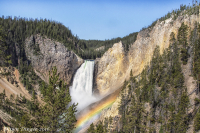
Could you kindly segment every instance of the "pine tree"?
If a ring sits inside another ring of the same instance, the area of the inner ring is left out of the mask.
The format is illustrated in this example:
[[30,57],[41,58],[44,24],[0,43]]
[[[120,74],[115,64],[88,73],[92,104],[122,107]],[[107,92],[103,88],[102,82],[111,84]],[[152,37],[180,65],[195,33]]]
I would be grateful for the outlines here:
[[199,131],[200,129],[200,110],[199,110],[196,115],[194,119],[194,131]]
[[133,73],[131,68],[130,74],[131,80],[133,77]]
[[38,104],[37,98],[35,94],[35,93],[34,89],[32,93],[31,105],[31,109],[33,112],[32,111],[33,115],[35,115],[35,111],[38,110],[39,102]]
[[101,121],[100,121],[98,125],[96,127],[96,131],[94,132],[99,133],[104,133],[103,125]]
[[182,22],[181,26],[178,31],[178,36],[177,36],[179,44],[179,45],[183,45],[184,49],[185,47],[185,50],[188,45],[187,40],[188,30],[188,26],[183,23]]
[[2,26],[0,24],[0,62],[1,60],[0,65],[4,65],[3,66],[12,64],[12,61],[10,60],[11,56],[12,55],[8,54],[8,50],[7,52],[8,48],[9,48],[7,43],[6,42],[6,35],[3,30]]
[[16,120],[16,122],[14,119],[12,120],[11,121],[14,126],[14,127],[19,129],[18,132],[21,133],[27,132],[29,131],[25,129],[28,129],[29,127],[29,129],[34,127],[34,123],[30,116],[31,115],[29,115],[26,113],[25,112],[21,118]]
[[187,121],[188,123],[187,111],[189,104],[189,97],[187,95],[187,91],[184,91],[181,96],[180,103],[178,106],[178,112],[175,117],[175,124],[176,132],[186,132],[188,126]]
[[3,99],[2,97],[4,103],[6,95],[5,88],[3,91]]
[[127,116],[127,121],[125,125],[123,125],[124,127],[124,132],[146,132],[147,127],[145,126],[144,122],[145,122],[144,118],[145,114],[146,114],[142,103],[138,101],[135,101],[134,97],[131,102],[131,106],[129,112]]
[[57,70],[55,66],[52,70],[52,73],[49,72],[49,84],[46,89],[45,102],[47,103],[43,106],[42,106],[41,110],[38,114],[37,112],[37,121],[38,123],[37,124],[41,126],[49,129],[49,131],[53,133],[58,131],[61,132],[70,132],[74,129],[74,125],[76,121],[75,114],[77,105],[74,104],[68,107],[66,106],[71,102],[71,98],[69,92],[69,88],[66,88],[66,84],[62,81],[59,80],[59,74],[57,74]]
[[178,35],[177,39],[178,38],[179,45],[182,45],[181,52],[181,60],[182,60],[184,65],[188,64],[187,63],[187,62],[189,55],[187,51],[188,47],[187,37],[188,33],[188,26],[183,23],[182,22],[180,29],[179,27]]
[[95,133],[94,124],[92,123],[88,129],[87,132],[90,133]]
[[103,131],[108,132],[108,127],[109,121],[107,116],[104,120],[104,125],[103,123],[104,129],[105,130]]

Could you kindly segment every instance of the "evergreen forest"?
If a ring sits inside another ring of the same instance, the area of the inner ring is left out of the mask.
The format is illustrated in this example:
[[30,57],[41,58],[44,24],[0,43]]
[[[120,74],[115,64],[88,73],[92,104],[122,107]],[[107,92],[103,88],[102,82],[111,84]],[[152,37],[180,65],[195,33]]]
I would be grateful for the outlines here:
[[[116,118],[108,117],[104,121],[100,121],[96,124],[92,123],[86,132],[93,133],[115,132],[128,133],[132,132],[137,133],[141,132],[144,133],[148,132],[153,133],[157,130],[156,127],[159,127],[159,133],[185,133],[191,124],[193,119],[194,132],[200,131],[200,91],[199,87],[200,79],[200,26],[197,21],[193,30],[186,24],[182,22],[177,34],[171,32],[170,37],[170,42],[169,47],[160,54],[160,48],[156,46],[150,65],[145,66],[141,74],[134,76],[130,70],[130,79],[125,81],[119,96],[121,100],[120,104],[118,108],[120,117],[116,123]],[[77,35],[73,35],[71,30],[63,25],[62,23],[45,19],[30,19],[10,16],[6,17],[2,16],[0,19],[0,66],[6,68],[15,68],[19,70],[20,76],[20,80],[29,93],[32,97],[30,101],[21,95],[7,97],[5,90],[0,95],[0,110],[7,113],[14,119],[8,122],[12,123],[11,127],[19,128],[24,127],[38,129],[33,132],[71,132],[75,128],[76,118],[75,116],[77,104],[70,104],[71,98],[69,91],[69,85],[59,78],[59,74],[54,66],[49,73],[49,82],[44,82],[35,72],[31,62],[27,59],[25,51],[25,42],[28,37],[39,34],[43,36],[62,43],[67,49],[71,50],[83,59],[93,59],[101,58],[106,51],[121,40],[125,51],[127,54],[131,46],[137,39],[138,32],[134,32],[122,38],[120,37],[107,40],[88,40],[80,39]],[[175,21],[181,15],[195,15],[199,14],[199,7],[193,2],[192,6],[180,5],[180,9],[173,10],[164,16],[158,19],[147,27],[142,28],[140,32],[147,30],[149,33],[157,23],[171,18]],[[196,89],[190,94],[187,93],[187,88],[184,84],[185,80],[183,69],[189,62],[191,75],[196,82]],[[38,95],[35,90],[35,86],[39,86],[39,90],[42,95],[42,102],[39,101]],[[13,82],[9,71],[0,75],[7,77],[7,81]],[[196,94],[195,103],[191,105],[189,96],[194,93]],[[38,54],[39,50],[37,44],[34,45],[35,54]],[[29,132],[25,130],[17,132]],[[1,131],[2,126],[0,126]]]

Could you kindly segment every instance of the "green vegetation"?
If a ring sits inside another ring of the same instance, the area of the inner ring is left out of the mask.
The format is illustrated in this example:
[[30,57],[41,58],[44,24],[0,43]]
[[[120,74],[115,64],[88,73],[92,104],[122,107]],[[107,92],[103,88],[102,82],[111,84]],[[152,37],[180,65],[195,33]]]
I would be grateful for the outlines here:
[[[41,92],[43,90],[41,90],[42,88],[42,84],[46,84],[42,82],[45,82],[43,81],[42,81],[40,77],[36,75],[32,66],[28,61],[24,61],[24,63],[21,59],[20,62],[20,63],[18,67],[21,77],[20,78],[23,84],[29,92],[31,95],[34,89],[34,86],[38,84],[40,87]],[[43,92],[42,93],[43,95]]]
[[178,38],[179,46],[180,44],[182,46],[181,51],[181,60],[182,60],[184,65],[188,64],[187,63],[188,57],[189,57],[188,52],[188,44],[187,40],[188,32],[188,26],[183,23],[182,24],[180,28],[179,29],[178,34]]
[[[25,40],[26,38],[31,36],[32,35],[40,34],[41,35],[62,43],[70,50],[72,50],[83,59],[93,59],[101,57],[107,50],[113,46],[113,44],[118,42],[121,40],[123,44],[126,51],[128,51],[130,46],[136,39],[138,33],[137,32],[129,34],[129,35],[122,38],[119,37],[108,40],[85,40],[79,39],[79,37],[72,34],[71,30],[63,25],[63,24],[55,21],[51,21],[46,19],[39,19],[41,20],[35,19],[36,20],[32,19],[13,17],[15,18],[10,17],[6,17],[2,16],[0,19],[0,25],[2,26],[2,30],[5,31],[6,38],[7,44],[11,50],[13,48],[17,45],[17,46],[20,50],[20,57],[23,57],[23,60],[25,60],[24,46]],[[193,4],[188,6],[184,5],[180,5],[180,9],[173,10],[164,16],[160,18],[155,21],[149,26],[146,28],[142,28],[142,30],[146,29],[150,30],[154,27],[158,20],[160,21],[164,21],[169,18],[173,18],[173,20],[177,19],[177,17],[182,15],[186,15],[198,14],[199,10],[199,8],[198,4],[196,5],[193,1]],[[35,54],[39,54],[40,49],[39,51],[38,43],[34,45]],[[102,47],[102,50],[97,50],[95,49]],[[182,50],[183,54],[185,54],[185,50]],[[11,53],[8,53],[8,59],[9,61],[9,56]],[[16,53],[12,53],[12,57],[13,55],[14,57]],[[16,61],[14,64],[17,65]]]
[[[136,33],[132,33],[127,36],[126,36],[122,38],[118,37],[119,38],[114,38],[110,40],[100,41],[102,40],[81,40],[78,42],[79,46],[83,46],[81,48],[80,54],[79,55],[84,59],[88,59],[86,58],[93,59],[98,58],[102,56],[108,49],[112,47],[114,43],[119,43],[117,42],[122,41],[123,46],[126,52],[127,51],[128,51],[130,47],[130,45],[134,43],[137,37],[138,32],[134,32]],[[102,47],[104,48],[101,50],[97,50],[95,49],[99,48]],[[89,49],[88,51],[83,49]]]
[[106,128],[105,130],[101,121],[96,125],[96,129],[93,123],[91,124],[87,131],[89,133],[106,133]]
[[200,129],[200,110],[199,110],[196,115],[195,119],[194,120],[194,129],[195,131],[199,131]]
[[[46,89],[46,94],[44,98],[44,100],[46,104],[42,107],[40,112],[41,112],[38,117],[39,120],[47,129],[49,126],[50,130],[50,131],[57,132],[55,131],[60,130],[63,132],[70,132],[74,128],[74,124],[76,121],[75,114],[77,105],[74,104],[66,108],[66,104],[67,106],[71,101],[71,97],[69,91],[69,87],[67,90],[66,87],[67,87],[64,81],[59,80],[59,76],[57,73],[57,69],[54,67],[51,74],[49,74],[50,78],[49,79],[49,83],[47,88]],[[42,123],[41,121],[42,118]]]
[[[195,41],[194,39],[194,45],[193,50],[194,48],[193,52],[194,50],[193,64],[194,68],[193,66],[193,73],[194,77],[198,80],[198,84],[199,84],[200,78],[200,44],[199,46],[200,42],[200,39],[196,39]],[[200,33],[200,25],[198,28],[198,33]]]
[[93,122],[88,129],[88,133],[95,133],[95,130]]
[[11,59],[11,55],[8,50],[9,48],[9,46],[6,42],[6,38],[5,40],[6,36],[5,31],[3,31],[3,29],[1,25],[0,26],[0,66],[5,66],[13,64],[12,63]]
[[[25,51],[25,40],[32,35],[40,34],[44,37],[47,37],[55,41],[58,41],[62,43],[70,50],[72,50],[84,59],[94,59],[103,55],[107,50],[113,46],[113,44],[122,40],[124,46],[127,51],[131,45],[136,39],[138,33],[134,33],[122,38],[118,38],[104,41],[92,40],[91,41],[81,40],[76,36],[72,35],[70,30],[60,23],[54,21],[50,21],[45,19],[38,20],[38,19],[33,20],[33,19],[20,18],[16,17],[13,18],[9,17],[4,18],[4,15],[0,20],[0,56],[1,54],[0,61],[0,66],[9,66],[11,65],[18,68],[21,76],[20,79],[25,87],[31,95],[34,90],[34,87],[39,84],[42,95],[46,93],[44,89],[46,85],[35,72],[32,66],[30,61],[27,59]],[[40,55],[40,49],[39,44],[34,41],[35,40],[33,35],[33,43],[31,46],[35,55]],[[98,48],[103,46],[104,48],[101,50],[95,50]]]
[[[199,98],[195,98],[195,104],[190,106],[190,102],[186,86],[184,86],[184,78],[183,71],[181,66],[188,64],[188,59],[193,60],[193,65],[191,65],[191,70],[193,70],[193,76],[199,81],[200,74],[199,67],[200,49],[199,45],[200,31],[199,29],[200,25],[196,26],[193,31],[189,32],[189,27],[183,23],[179,29],[177,36],[172,32],[170,36],[169,47],[165,49],[162,55],[160,55],[160,49],[158,46],[155,48],[153,56],[150,65],[146,66],[142,72],[142,73],[137,76],[133,77],[132,70],[130,72],[130,80],[124,82],[124,85],[120,93],[121,102],[118,108],[120,116],[120,120],[117,125],[115,124],[114,128],[108,128],[115,123],[112,122],[108,124],[108,118],[105,118],[103,125],[103,129],[108,129],[112,132],[116,131],[119,132],[155,132],[156,129],[155,124],[160,124],[161,126],[159,131],[160,133],[167,132],[179,132],[183,133],[187,131],[188,127],[192,120],[194,120],[194,131],[196,132],[200,130],[199,113],[200,115],[199,106]],[[195,108],[192,113],[187,113],[191,108]],[[185,54],[182,50],[186,50]],[[199,87],[199,83],[198,81],[197,86]],[[199,91],[198,87],[197,91]]]
[[[27,100],[26,98],[21,96],[17,96],[15,99],[13,95],[10,96],[10,98],[6,98],[5,91],[4,92],[0,94],[0,100],[1,104],[0,108],[12,116],[15,120],[12,120],[12,127],[19,128],[19,129],[23,127],[29,128],[33,128],[42,129],[45,131],[51,132],[53,133],[58,131],[61,132],[65,133],[66,132],[70,132],[74,129],[74,125],[76,121],[75,114],[77,105],[73,104],[68,107],[65,107],[71,102],[71,98],[69,93],[69,89],[63,81],[58,79],[59,75],[58,73],[57,75],[57,69],[54,67],[49,75],[49,83],[45,89],[46,93],[44,97],[44,104],[39,104],[39,103],[36,96],[34,90],[33,92],[31,101]],[[20,132],[24,132],[22,131],[20,130]]]
[[171,19],[175,20],[179,17],[177,16],[188,15],[195,15],[199,14],[199,5],[196,0],[195,2],[196,2],[195,4],[193,0],[192,3],[193,4],[186,6],[188,5],[185,5],[181,4],[179,9],[171,10],[173,11],[169,12],[164,16],[152,22],[152,24],[147,27],[143,27],[141,30],[141,31],[147,29],[152,30],[152,29],[156,24],[158,20],[160,21],[164,21],[170,18],[173,18]]
[[[116,38],[109,40],[102,41],[98,40],[82,40],[77,37],[79,36],[74,36],[70,30],[60,23],[55,21],[52,21],[44,19],[39,19],[41,20],[35,19],[36,20],[23,18],[14,17],[14,19],[11,17],[6,17],[5,19],[3,15],[1,19],[0,17],[0,24],[5,32],[6,37],[7,45],[14,48],[17,46],[19,48],[20,52],[20,58],[24,61],[26,60],[25,51],[24,53],[25,40],[32,35],[41,34],[39,35],[45,36],[55,41],[61,42],[62,43],[70,50],[72,50],[83,59],[95,59],[101,57],[107,50],[113,46],[113,44],[119,42],[120,40],[122,41],[125,48],[127,51],[129,48],[131,43],[132,43],[136,40],[137,34],[138,33],[133,33],[129,35],[122,38]],[[39,51],[40,51],[38,44],[34,42],[33,46],[34,52],[35,55],[39,55]],[[104,47],[104,48],[100,50],[95,50],[100,47]],[[17,53],[12,53],[13,54],[12,56]],[[17,63],[14,64],[17,65]]]
[[[149,126],[154,124],[157,122],[162,124],[162,129],[160,132],[172,130],[178,132],[185,132],[187,128],[188,117],[186,111],[189,106],[189,99],[184,88],[185,88],[183,84],[184,80],[183,74],[181,70],[181,65],[179,53],[180,53],[177,46],[177,42],[175,39],[173,32],[171,35],[170,47],[164,51],[163,55],[160,55],[159,47],[155,48],[153,57],[150,66],[146,67],[138,78],[138,82],[132,77],[130,81],[127,84],[124,88],[121,93],[122,100],[119,109],[120,114],[122,115],[121,120],[122,126],[122,132],[129,132],[133,131],[138,132],[147,132],[147,130],[154,132],[155,130],[154,126]],[[130,83],[130,90],[136,90],[134,94],[133,92],[130,93],[125,93],[126,86],[129,86]],[[148,112],[144,109],[144,105],[149,103],[151,108],[150,112]],[[159,111],[159,114],[156,114],[156,111]],[[172,92],[171,96],[168,94]],[[172,117],[174,119],[168,119]],[[147,125],[148,122],[151,125]],[[169,101],[174,101],[173,103]],[[167,119],[169,121],[164,121]]]
[[[118,123],[119,127],[112,126],[115,118],[105,118],[104,122],[99,122],[97,125],[91,124],[87,132],[94,133],[99,133],[111,131],[112,132],[137,132],[155,132],[155,124],[161,124],[160,133],[167,132],[186,132],[193,117],[194,117],[194,131],[200,131],[200,123],[199,98],[195,98],[195,105],[190,105],[187,89],[184,85],[184,77],[181,66],[187,65],[189,57],[192,57],[192,63],[191,67],[192,75],[197,81],[197,92],[199,92],[200,72],[200,29],[197,25],[192,32],[187,25],[182,23],[177,36],[172,32],[170,36],[170,41],[169,48],[165,49],[162,55],[160,55],[160,48],[156,46],[150,65],[146,66],[140,75],[133,77],[132,69],[130,73],[130,80],[125,82],[122,90],[120,94],[121,102],[118,108],[120,115]],[[18,68],[21,75],[20,79],[29,92],[32,96],[32,100],[28,100],[20,95],[15,97],[11,94],[10,98],[6,97],[5,92],[0,94],[0,109],[11,115],[15,120],[11,121],[13,127],[41,128],[51,132],[71,132],[76,121],[75,114],[77,105],[72,105],[66,108],[71,100],[67,86],[64,82],[58,79],[57,69],[53,68],[50,74],[49,84],[47,84],[37,76],[31,64],[27,59],[25,51],[25,39],[33,35],[40,34],[40,35],[62,43],[70,50],[72,50],[83,59],[95,59],[101,57],[108,49],[112,47],[114,43],[121,41],[126,53],[128,52],[130,47],[136,40],[138,33],[136,32],[122,38],[115,38],[103,41],[99,40],[82,40],[73,35],[71,31],[59,22],[43,19],[37,20],[13,17],[15,18],[1,16],[0,21],[0,66],[14,66]],[[190,15],[199,13],[199,5],[192,4],[191,6],[181,5],[179,10],[174,10],[158,20],[164,21],[169,18],[175,20],[182,15]],[[45,104],[39,104],[34,87],[35,85],[39,85]],[[40,48],[38,43],[34,42],[32,46],[35,55],[40,55]],[[188,112],[191,106],[195,106],[196,113],[192,117]],[[151,31],[157,22],[157,19],[147,28],[142,29]],[[9,75],[9,72],[4,74]],[[103,48],[100,50],[96,49]]]

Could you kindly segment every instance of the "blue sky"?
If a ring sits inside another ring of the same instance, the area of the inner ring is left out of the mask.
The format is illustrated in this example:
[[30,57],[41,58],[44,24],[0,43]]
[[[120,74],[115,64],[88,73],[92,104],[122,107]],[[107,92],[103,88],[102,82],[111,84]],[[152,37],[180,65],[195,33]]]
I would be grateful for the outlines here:
[[15,16],[20,17],[44,19],[44,18],[60,22],[70,29],[74,35],[78,35],[80,39],[96,39],[101,40],[110,39],[118,37],[123,37],[131,33],[138,31],[144,27],[149,25],[155,20],[163,16],[173,9],[179,8],[181,4],[191,5],[192,0],[99,0],[101,1],[93,0],[33,0],[35,1],[27,0],[0,0],[0,16]]

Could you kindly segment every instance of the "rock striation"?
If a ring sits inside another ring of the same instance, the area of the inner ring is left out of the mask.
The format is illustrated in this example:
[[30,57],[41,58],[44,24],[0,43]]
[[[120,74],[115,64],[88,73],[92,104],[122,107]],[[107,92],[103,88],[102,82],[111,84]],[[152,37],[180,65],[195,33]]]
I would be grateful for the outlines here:
[[76,71],[80,66],[83,62],[83,60],[79,57],[72,51],[68,50],[62,43],[52,40],[46,37],[44,37],[40,35],[33,35],[25,40],[25,50],[26,56],[31,63],[37,75],[41,77],[44,81],[48,82],[49,76],[49,71],[50,71],[52,67],[56,66],[58,71],[59,74],[60,72],[60,78],[67,82],[67,83],[71,83],[73,79],[72,78]]

